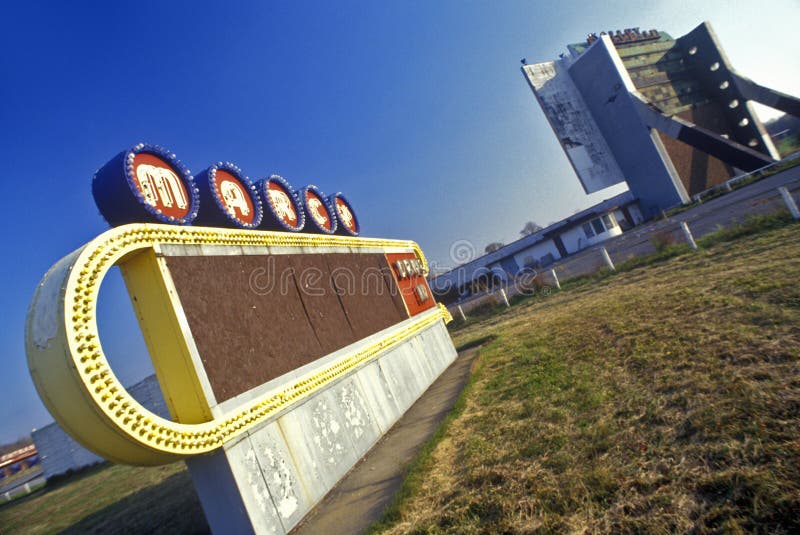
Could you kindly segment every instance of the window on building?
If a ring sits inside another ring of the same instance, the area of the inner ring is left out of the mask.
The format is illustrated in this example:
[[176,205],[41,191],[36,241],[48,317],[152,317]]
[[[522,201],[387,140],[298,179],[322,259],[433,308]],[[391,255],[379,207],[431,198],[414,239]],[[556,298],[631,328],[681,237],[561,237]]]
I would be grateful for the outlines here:
[[595,219],[591,221],[592,226],[596,234],[600,234],[606,231],[600,219]]
[[592,229],[591,225],[588,223],[584,223],[582,226],[584,232],[587,238],[588,239],[593,238],[595,234]]
[[618,226],[614,215],[613,213],[611,214],[607,214],[602,217],[603,221],[605,224],[606,228],[610,229],[614,228]]

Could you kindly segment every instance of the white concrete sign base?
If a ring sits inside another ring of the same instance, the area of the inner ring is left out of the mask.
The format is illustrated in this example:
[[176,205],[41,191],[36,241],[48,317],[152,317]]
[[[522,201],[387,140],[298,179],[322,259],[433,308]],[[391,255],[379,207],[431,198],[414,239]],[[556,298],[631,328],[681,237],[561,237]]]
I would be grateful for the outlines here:
[[[443,322],[439,321],[379,355],[372,360],[235,440],[209,454],[192,457],[186,461],[212,531],[216,533],[247,533],[286,534],[309,512],[391,427],[434,381],[456,359],[456,351]],[[403,327],[402,323],[375,335],[383,336]],[[365,339],[345,349],[352,351],[370,340]],[[330,357],[326,357],[308,366],[323,366]]]

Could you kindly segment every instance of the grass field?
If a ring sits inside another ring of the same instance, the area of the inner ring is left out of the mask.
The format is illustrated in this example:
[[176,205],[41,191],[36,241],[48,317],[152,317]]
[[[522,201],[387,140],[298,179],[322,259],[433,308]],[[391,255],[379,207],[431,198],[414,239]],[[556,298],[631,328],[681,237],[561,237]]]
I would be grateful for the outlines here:
[[[449,418],[411,469],[401,494],[375,532],[407,533],[644,532],[799,532],[800,524],[800,225],[757,220],[708,238],[699,252],[676,249],[643,263],[628,265],[625,272],[578,281],[547,297],[530,298],[453,329],[453,336],[459,348],[483,342],[478,367]],[[108,533],[139,532],[190,533],[208,530],[184,463],[156,468],[137,468],[109,465],[95,468],[0,508],[0,533]]]
[[800,235],[800,226],[796,224],[728,242],[736,233],[708,240],[709,249],[685,253],[540,299],[530,299],[454,330],[457,346],[486,339],[472,383],[462,397],[460,407],[411,470],[399,498],[375,532],[408,533],[642,532],[751,532],[788,533],[800,531]]
[[0,508],[0,534],[81,533],[202,533],[208,530],[204,515],[183,462],[155,468],[143,468],[106,464],[90,468],[54,484],[49,484],[45,489]]

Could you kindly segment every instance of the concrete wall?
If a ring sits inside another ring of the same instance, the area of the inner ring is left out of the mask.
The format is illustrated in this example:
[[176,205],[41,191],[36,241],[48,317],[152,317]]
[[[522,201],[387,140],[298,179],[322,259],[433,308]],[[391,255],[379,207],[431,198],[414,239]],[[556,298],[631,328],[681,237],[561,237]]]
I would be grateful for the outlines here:
[[[58,424],[54,422],[40,429],[33,431],[32,436],[41,460],[45,478],[50,478],[57,475],[63,474],[70,470],[74,471],[93,464],[104,462],[103,458],[91,452],[79,444],[61,428]],[[162,417],[170,418],[169,413],[156,377],[152,375],[127,389],[133,397],[149,410]]]
[[632,194],[639,200],[640,206],[646,217],[650,217],[662,210],[690,200],[656,133],[649,130],[642,122],[628,92],[636,90],[608,36],[602,36],[571,64],[569,73],[608,144],[627,181]]
[[562,240],[567,250],[570,254],[601,242],[618,235],[622,234],[622,230],[618,225],[611,228],[607,228],[604,223],[604,231],[598,234],[593,227],[594,236],[588,239],[581,225],[580,226],[570,229],[561,235]]
[[[456,357],[455,350],[443,322],[439,321],[335,382],[315,392],[301,402],[211,454],[191,458],[187,463],[212,531],[220,533],[288,533],[336,484],[401,416]],[[404,322],[354,344],[347,351],[352,352],[406,326]],[[322,369],[333,363],[342,356],[334,353],[312,364]]]
[[535,261],[539,261],[543,257],[548,254],[552,254],[554,259],[559,259],[561,256],[552,240],[546,240],[523,250],[515,254],[514,257],[517,263],[521,266],[525,266],[528,258],[532,257]]
[[585,191],[591,193],[624,181],[625,178],[592,116],[562,62],[550,62],[522,66],[522,70],[554,132],[574,169]]
[[44,427],[33,431],[32,436],[38,451],[44,475],[46,479],[65,473],[70,470],[77,470],[83,467],[102,462],[105,460],[85,449],[75,441],[54,422]]
[[[714,186],[722,183],[734,176],[732,168],[724,162],[712,156],[705,152],[664,134],[659,133],[659,137],[666,149],[689,195],[693,195]],[[719,134],[730,135],[731,129],[726,122],[719,105],[714,102],[708,102],[677,114],[680,118]]]
[[628,215],[625,214],[622,209],[615,210],[613,213],[618,223],[622,226],[622,221],[627,221],[632,227],[639,224],[644,220],[641,214],[635,206],[628,206],[627,211]]

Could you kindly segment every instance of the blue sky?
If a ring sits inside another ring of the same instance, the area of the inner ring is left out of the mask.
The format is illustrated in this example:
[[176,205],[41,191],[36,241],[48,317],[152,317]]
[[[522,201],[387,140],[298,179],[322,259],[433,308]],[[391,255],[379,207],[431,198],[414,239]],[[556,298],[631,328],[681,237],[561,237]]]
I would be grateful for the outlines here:
[[[94,205],[90,188],[91,173],[118,152],[142,140],[171,148],[195,172],[218,160],[232,160],[254,179],[279,172],[297,188],[313,182],[325,192],[343,191],[357,209],[364,235],[415,239],[438,265],[449,265],[449,246],[457,240],[470,239],[479,251],[491,241],[511,242],[528,219],[546,225],[614,194],[617,190],[585,196],[520,72],[520,57],[532,62],[555,59],[567,43],[581,41],[589,32],[637,26],[682,35],[704,20],[710,20],[735,67],[760,83],[797,95],[800,84],[800,63],[794,55],[800,6],[796,1],[742,2],[717,0],[705,2],[225,2],[18,2],[4,6],[1,65],[4,81],[0,87],[0,157],[9,170],[1,177],[4,192],[13,193],[14,202],[5,201],[4,252],[0,272],[4,325],[0,335],[0,361],[4,373],[0,393],[0,442],[11,440],[51,421],[32,385],[24,355],[24,316],[37,283],[51,264],[107,228]],[[108,280],[100,304],[102,341],[120,378],[128,385],[148,374],[147,357],[119,277]]]

